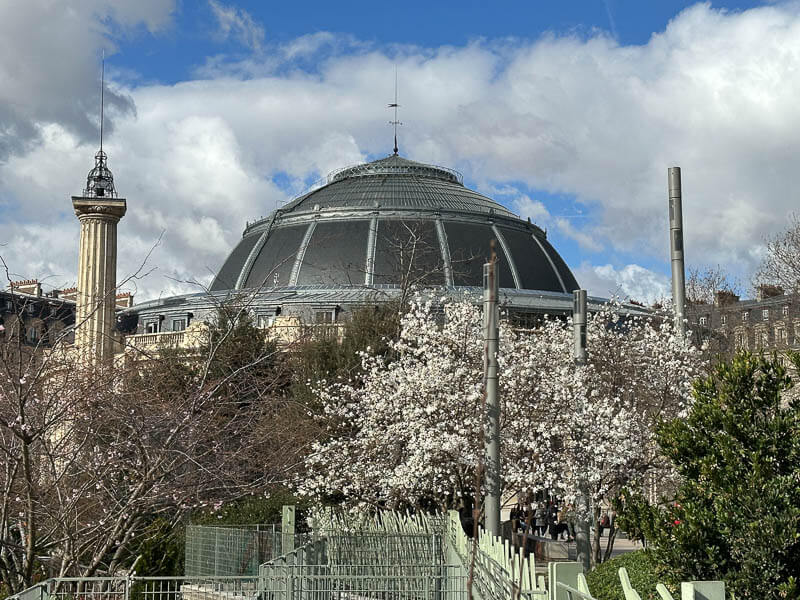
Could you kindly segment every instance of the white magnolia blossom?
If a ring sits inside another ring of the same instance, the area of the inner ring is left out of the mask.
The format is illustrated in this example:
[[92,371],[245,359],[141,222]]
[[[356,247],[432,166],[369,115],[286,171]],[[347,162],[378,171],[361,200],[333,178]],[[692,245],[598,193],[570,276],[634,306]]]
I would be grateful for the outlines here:
[[[620,316],[621,307],[612,303],[588,319],[589,362],[585,367],[575,367],[570,320],[545,318],[534,330],[517,330],[507,321],[501,322],[499,360],[500,383],[502,478],[506,491],[530,492],[548,490],[569,500],[574,498],[581,479],[595,501],[635,481],[658,464],[651,433],[656,420],[685,414],[690,402],[690,383],[702,362],[699,352],[674,335],[671,318]],[[318,381],[315,387],[331,436],[317,444],[307,462],[308,474],[299,491],[312,496],[343,495],[349,504],[391,506],[435,504],[443,507],[456,505],[463,495],[473,495],[478,466],[484,455],[480,428],[483,414],[483,342],[481,309],[472,302],[419,297],[402,318],[400,338],[390,344],[389,358],[364,351],[360,375],[348,381]]]

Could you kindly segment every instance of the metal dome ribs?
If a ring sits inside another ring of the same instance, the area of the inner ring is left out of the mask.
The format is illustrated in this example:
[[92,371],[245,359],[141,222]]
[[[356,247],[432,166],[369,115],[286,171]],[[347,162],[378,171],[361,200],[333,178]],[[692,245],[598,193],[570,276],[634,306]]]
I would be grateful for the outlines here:
[[330,174],[325,185],[295,199],[263,220],[248,225],[242,239],[221,268],[211,288],[213,292],[243,288],[288,288],[301,286],[338,287],[397,287],[411,283],[427,286],[480,286],[482,264],[486,259],[491,239],[496,239],[500,261],[500,284],[502,288],[567,293],[578,287],[574,277],[539,227],[520,219],[512,211],[463,185],[463,177],[455,170],[419,163],[395,155],[368,163],[344,168]]

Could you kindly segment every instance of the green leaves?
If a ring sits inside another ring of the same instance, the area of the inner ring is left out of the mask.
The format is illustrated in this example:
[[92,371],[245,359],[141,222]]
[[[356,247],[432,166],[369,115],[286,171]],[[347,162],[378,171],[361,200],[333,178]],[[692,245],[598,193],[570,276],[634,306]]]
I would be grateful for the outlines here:
[[[711,375],[695,382],[693,392],[695,403],[688,417],[663,423],[657,428],[656,439],[663,452],[673,463],[682,480],[671,504],[644,511],[634,503],[630,516],[654,546],[654,559],[677,580],[704,579],[723,579],[740,600],[796,597],[797,587],[796,579],[800,573],[800,404],[785,397],[794,383],[777,356],[769,357],[740,353],[729,362],[717,365]],[[787,357],[795,366],[800,362],[796,353]]]

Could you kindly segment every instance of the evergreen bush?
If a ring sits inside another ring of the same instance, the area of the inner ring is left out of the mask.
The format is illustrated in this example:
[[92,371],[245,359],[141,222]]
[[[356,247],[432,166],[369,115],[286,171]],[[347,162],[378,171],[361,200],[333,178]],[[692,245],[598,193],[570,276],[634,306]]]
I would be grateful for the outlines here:
[[626,567],[633,587],[641,596],[643,600],[661,600],[655,589],[656,584],[664,581],[659,579],[656,572],[656,565],[650,552],[646,550],[637,551],[623,554],[599,565],[587,575],[587,582],[592,595],[598,600],[625,600],[618,572],[619,567]]
[[[778,357],[757,356],[744,352],[738,354],[728,363],[719,364],[708,377],[696,381],[694,387],[695,404],[687,418],[666,422],[657,429],[657,440],[665,456],[671,460],[681,478],[676,496],[664,505],[641,510],[642,502],[637,503],[643,532],[653,547],[653,555],[659,571],[671,573],[676,580],[724,580],[728,591],[739,600],[767,600],[799,597],[800,557],[800,402],[791,391],[793,379]],[[796,372],[800,367],[800,354],[790,352],[786,355]]]

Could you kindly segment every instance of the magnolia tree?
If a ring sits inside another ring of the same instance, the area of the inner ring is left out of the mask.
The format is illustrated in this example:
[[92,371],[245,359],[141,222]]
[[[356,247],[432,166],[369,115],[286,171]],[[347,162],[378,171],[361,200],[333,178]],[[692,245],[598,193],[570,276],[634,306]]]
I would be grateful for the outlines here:
[[[624,316],[620,306],[611,304],[588,318],[589,364],[576,369],[572,354],[572,328],[568,320],[544,319],[536,329],[517,330],[507,321],[501,322],[499,361],[500,373],[502,475],[504,488],[525,494],[546,490],[569,501],[576,497],[580,483],[596,503],[637,480],[660,464],[652,439],[652,426],[658,419],[684,415],[690,400],[690,381],[700,365],[700,354],[673,334],[671,318]],[[327,423],[328,437],[317,444],[306,462],[308,473],[300,491],[317,496],[340,496],[353,506],[404,506],[434,503],[443,508],[456,507],[464,497],[473,496],[477,469],[483,458],[483,335],[480,308],[468,299],[457,301],[417,298],[403,317],[399,339],[390,343],[389,357],[363,351],[361,372],[350,380],[318,381],[315,389]]]

